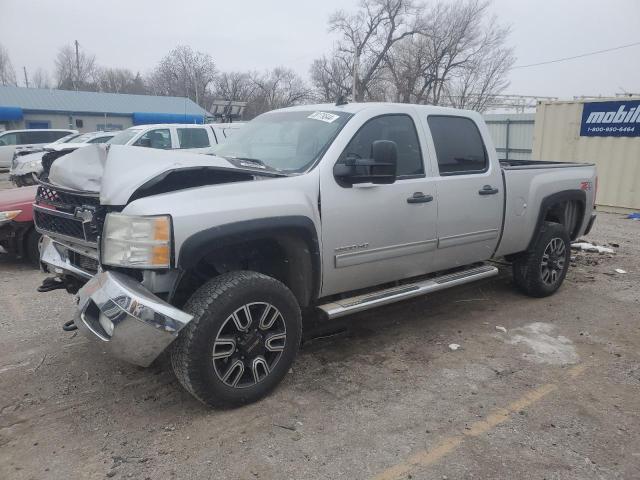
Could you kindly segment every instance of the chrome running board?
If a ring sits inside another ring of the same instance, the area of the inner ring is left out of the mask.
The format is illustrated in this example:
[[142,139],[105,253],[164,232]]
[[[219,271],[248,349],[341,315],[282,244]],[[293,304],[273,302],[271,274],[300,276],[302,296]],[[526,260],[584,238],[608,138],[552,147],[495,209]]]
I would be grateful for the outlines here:
[[336,300],[332,302],[318,306],[329,318],[333,319],[372,308],[411,298],[497,275],[499,271],[495,266],[483,265],[465,270],[391,288],[343,299]]

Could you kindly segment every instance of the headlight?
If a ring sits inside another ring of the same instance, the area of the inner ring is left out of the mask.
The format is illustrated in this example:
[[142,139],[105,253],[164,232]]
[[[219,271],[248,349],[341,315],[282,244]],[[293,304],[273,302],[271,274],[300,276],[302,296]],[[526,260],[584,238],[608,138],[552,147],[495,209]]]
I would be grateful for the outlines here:
[[14,210],[12,211],[4,211],[0,212],[0,225],[2,225],[8,222],[18,216],[22,211],[20,210]]
[[40,167],[41,163],[41,161],[39,160],[34,160],[30,161],[25,164],[25,168],[31,169],[35,169]]
[[102,262],[108,265],[135,268],[169,268],[171,263],[171,219],[169,215],[155,216],[132,216],[123,214],[111,213],[106,216],[102,240]]

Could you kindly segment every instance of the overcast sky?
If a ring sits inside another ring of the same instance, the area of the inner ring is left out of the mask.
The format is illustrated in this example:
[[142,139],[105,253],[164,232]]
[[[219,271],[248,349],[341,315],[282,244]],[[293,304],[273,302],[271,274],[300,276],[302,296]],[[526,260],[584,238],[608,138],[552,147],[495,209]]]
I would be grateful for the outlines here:
[[[166,52],[178,44],[185,44],[211,54],[220,70],[261,70],[280,65],[289,66],[305,76],[313,59],[330,50],[333,39],[327,32],[327,18],[332,11],[357,5],[357,0],[235,0],[231,1],[195,0],[168,1],[162,0],[111,0],[104,2],[89,0],[2,0],[0,19],[0,41],[7,49],[22,82],[22,65],[32,72],[40,66],[52,73],[54,58],[59,47],[76,39],[87,52],[94,53],[100,65],[125,67],[144,73],[148,72]],[[640,0],[493,0],[492,9],[501,23],[511,26],[510,44],[515,48],[518,65],[540,62],[640,41]],[[640,45],[623,50],[551,65],[512,70],[508,93],[569,98],[579,95],[613,94],[623,91],[640,93]]]

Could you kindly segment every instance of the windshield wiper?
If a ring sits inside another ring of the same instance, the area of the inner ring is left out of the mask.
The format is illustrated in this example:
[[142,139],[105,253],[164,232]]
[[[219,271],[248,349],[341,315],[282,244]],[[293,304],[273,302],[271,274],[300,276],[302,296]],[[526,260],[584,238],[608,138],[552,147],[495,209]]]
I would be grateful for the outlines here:
[[225,158],[238,166],[243,167],[257,168],[269,172],[270,174],[274,174],[284,176],[288,176],[286,173],[279,170],[266,164],[261,160],[253,158],[246,157],[224,156],[222,157]]
[[264,168],[268,168],[268,166],[261,160],[253,158],[243,157],[229,157],[229,158],[243,162],[248,162],[256,164],[261,167]]

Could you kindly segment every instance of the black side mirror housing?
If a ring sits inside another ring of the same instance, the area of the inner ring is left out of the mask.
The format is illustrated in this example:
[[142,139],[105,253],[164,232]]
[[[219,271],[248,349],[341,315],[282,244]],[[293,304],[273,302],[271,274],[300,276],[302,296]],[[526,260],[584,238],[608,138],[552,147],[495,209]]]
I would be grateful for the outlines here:
[[348,157],[334,166],[334,176],[340,185],[345,186],[350,186],[361,183],[386,184],[391,184],[396,181],[397,171],[397,146],[395,142],[387,140],[377,140],[372,143],[370,158],[366,159],[358,158],[348,158]]

